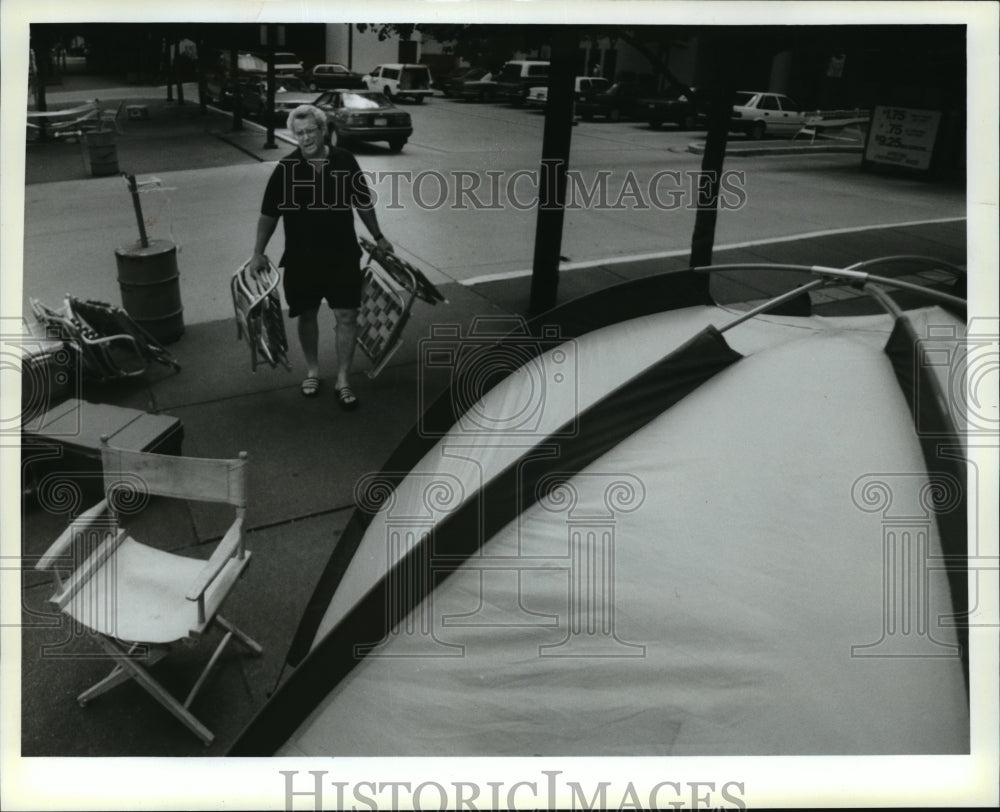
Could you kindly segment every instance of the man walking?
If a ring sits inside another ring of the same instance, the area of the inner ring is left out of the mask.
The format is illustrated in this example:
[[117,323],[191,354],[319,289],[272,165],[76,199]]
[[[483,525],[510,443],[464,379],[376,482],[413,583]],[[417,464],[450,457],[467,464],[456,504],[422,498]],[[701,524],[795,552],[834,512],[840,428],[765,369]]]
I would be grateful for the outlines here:
[[354,353],[363,277],[360,265],[361,251],[355,231],[353,214],[355,210],[382,252],[391,252],[393,248],[380,231],[374,210],[372,193],[352,153],[327,144],[327,121],[323,111],[312,105],[300,105],[289,115],[288,126],[299,146],[279,161],[267,184],[261,206],[250,270],[255,273],[267,268],[268,260],[264,252],[280,218],[284,221],[285,249],[279,265],[284,268],[283,284],[290,317],[297,318],[298,335],[308,368],[300,390],[305,397],[317,396],[321,383],[318,355],[318,312],[323,299],[334,312],[337,359],[336,393],[339,405],[348,411],[357,408],[358,400],[350,386],[349,375]]

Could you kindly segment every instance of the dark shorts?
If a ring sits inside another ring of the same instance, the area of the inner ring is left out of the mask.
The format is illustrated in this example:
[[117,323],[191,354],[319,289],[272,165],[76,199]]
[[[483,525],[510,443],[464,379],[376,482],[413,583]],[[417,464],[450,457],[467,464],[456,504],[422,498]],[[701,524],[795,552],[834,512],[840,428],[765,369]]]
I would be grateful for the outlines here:
[[311,267],[286,266],[283,276],[283,286],[290,317],[296,317],[302,313],[319,307],[325,298],[331,309],[359,309],[361,301],[363,278],[359,259],[351,258],[339,262],[336,267],[327,267],[321,270]]

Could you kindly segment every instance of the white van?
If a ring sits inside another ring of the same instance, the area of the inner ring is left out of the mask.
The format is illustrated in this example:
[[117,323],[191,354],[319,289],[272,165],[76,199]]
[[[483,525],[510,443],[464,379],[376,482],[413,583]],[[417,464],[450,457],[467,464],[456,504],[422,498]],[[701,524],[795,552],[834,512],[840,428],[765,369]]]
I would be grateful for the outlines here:
[[365,86],[370,90],[381,92],[389,99],[400,97],[411,98],[421,104],[425,98],[433,95],[430,69],[424,64],[381,64],[373,69],[364,79]]

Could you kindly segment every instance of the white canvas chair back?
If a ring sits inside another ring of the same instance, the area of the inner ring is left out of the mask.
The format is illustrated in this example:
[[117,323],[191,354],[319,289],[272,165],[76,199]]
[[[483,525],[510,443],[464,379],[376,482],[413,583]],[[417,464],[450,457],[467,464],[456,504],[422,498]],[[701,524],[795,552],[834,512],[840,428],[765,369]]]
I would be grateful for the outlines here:
[[246,506],[246,456],[244,452],[238,459],[214,459],[181,457],[120,449],[108,446],[106,438],[102,438],[102,456],[105,490],[109,496],[117,489],[133,490],[137,488],[150,495],[189,500],[227,503],[242,511]]

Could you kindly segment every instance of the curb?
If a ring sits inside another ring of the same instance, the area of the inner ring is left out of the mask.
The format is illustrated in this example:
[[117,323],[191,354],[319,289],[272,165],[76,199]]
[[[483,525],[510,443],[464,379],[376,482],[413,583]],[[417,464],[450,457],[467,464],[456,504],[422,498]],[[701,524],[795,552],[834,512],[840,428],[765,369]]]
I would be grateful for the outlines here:
[[[761,144],[745,146],[733,146],[730,142],[726,149],[726,156],[750,156],[773,155],[808,154],[850,153],[862,154],[863,150],[863,145],[830,144],[776,145],[772,146]],[[705,154],[705,142],[693,142],[688,144],[686,151],[699,155]]]

